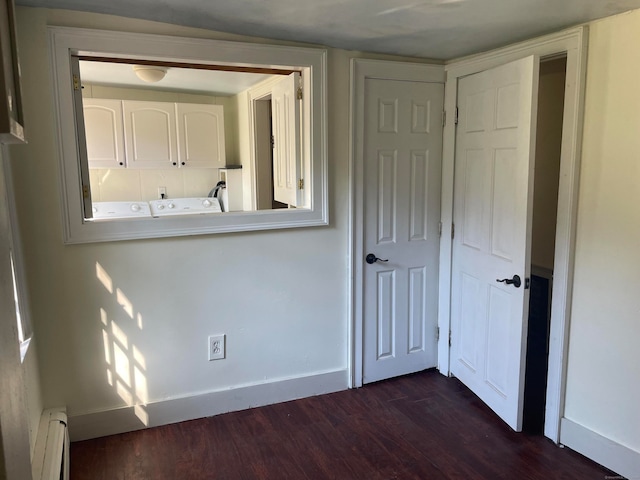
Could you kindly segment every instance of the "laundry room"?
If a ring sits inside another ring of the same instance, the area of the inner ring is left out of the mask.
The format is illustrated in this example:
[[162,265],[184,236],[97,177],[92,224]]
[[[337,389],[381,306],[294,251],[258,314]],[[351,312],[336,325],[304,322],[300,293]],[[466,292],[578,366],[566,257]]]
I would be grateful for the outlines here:
[[[79,138],[85,137],[86,155],[83,162],[90,187],[91,219],[97,220],[199,213],[216,213],[287,207],[286,203],[276,202],[273,197],[272,139],[268,140],[268,174],[254,174],[252,149],[239,146],[252,144],[250,133],[254,129],[249,120],[248,91],[271,81],[275,76],[257,72],[212,70],[201,65],[186,67],[149,64],[138,65],[121,59],[85,59],[78,57],[78,68],[81,85],[83,125],[78,121]],[[251,196],[256,189],[270,194],[268,201],[257,204]],[[270,98],[268,96],[266,119],[267,137],[272,137]],[[263,187],[255,186],[258,177]]]

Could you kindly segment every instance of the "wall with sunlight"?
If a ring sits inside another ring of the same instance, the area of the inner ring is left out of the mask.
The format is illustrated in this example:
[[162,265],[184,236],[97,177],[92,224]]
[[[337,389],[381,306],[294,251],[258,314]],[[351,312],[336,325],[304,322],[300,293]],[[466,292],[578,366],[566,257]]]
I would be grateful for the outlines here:
[[[112,16],[55,10],[18,8],[18,15],[25,107],[30,140],[28,145],[15,150],[16,166],[14,173],[36,333],[40,339],[39,356],[45,407],[66,405],[70,418],[134,405],[138,425],[154,424],[150,406],[163,401],[277,381],[333,373],[340,374],[339,388],[347,388],[348,297],[349,101],[349,62],[354,53],[331,49],[329,54],[328,133],[330,227],[63,246],[56,138],[46,30],[47,24],[199,37],[242,40],[237,36]],[[207,360],[207,335],[227,334],[227,359],[211,362]],[[323,387],[310,381],[303,392],[311,393]]]
[[[303,377],[325,372],[345,372],[347,365],[347,231],[348,155],[348,84],[349,60],[345,53],[331,53],[330,151],[331,227],[63,246],[57,151],[47,43],[47,24],[87,27],[202,37],[233,38],[205,31],[100,15],[19,7],[18,14],[26,121],[29,127],[29,144],[12,150],[15,160],[14,174],[35,329],[38,337],[43,396],[46,407],[66,405],[70,417],[135,405],[140,425],[147,425],[148,405],[156,402],[295,377]],[[221,333],[227,336],[227,359],[209,363],[207,335]],[[347,387],[347,374],[343,373],[342,389]]]

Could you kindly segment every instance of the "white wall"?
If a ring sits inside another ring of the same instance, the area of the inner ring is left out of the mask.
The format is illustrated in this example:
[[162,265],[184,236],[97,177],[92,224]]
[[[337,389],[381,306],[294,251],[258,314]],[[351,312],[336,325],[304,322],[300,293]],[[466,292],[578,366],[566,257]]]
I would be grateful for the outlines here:
[[592,23],[590,30],[583,149],[580,185],[574,284],[571,320],[565,416],[579,425],[640,454],[640,350],[637,343],[640,338],[640,296],[639,292],[640,238],[640,91],[637,84],[640,73],[640,57],[636,48],[640,40],[640,10]]
[[0,377],[0,478],[7,480],[22,480],[30,478],[29,412],[27,406],[25,371],[21,364],[10,259],[11,229],[9,218],[8,200],[5,184],[3,163],[10,161],[0,144],[0,306]]
[[[288,379],[307,378],[330,373],[329,386],[307,382],[292,395],[307,395],[347,387],[347,288],[349,116],[349,53],[332,49],[329,54],[328,120],[329,194],[331,223],[329,227],[66,246],[62,242],[60,191],[52,90],[49,81],[46,24],[213,38],[237,39],[230,35],[117,17],[56,10],[18,8],[18,24],[26,119],[30,138],[29,145],[11,151],[16,157],[15,178],[21,231],[26,255],[34,329],[41,340],[38,351],[45,408],[66,405],[70,420],[140,402],[149,405]],[[218,333],[227,334],[227,359],[207,362],[207,335]],[[248,397],[253,406],[270,400]]]

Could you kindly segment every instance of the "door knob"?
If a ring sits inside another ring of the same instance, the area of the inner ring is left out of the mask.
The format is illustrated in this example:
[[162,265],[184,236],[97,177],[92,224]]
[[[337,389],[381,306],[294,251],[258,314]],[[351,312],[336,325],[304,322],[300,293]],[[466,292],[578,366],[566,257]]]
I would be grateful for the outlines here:
[[504,283],[508,285],[514,285],[514,287],[518,288],[522,285],[521,279],[518,275],[514,275],[513,278],[509,279],[496,279],[497,282]]
[[384,260],[377,257],[373,253],[369,253],[365,258],[365,261],[369,264],[373,264],[379,261],[382,262],[387,262],[388,260],[389,259]]

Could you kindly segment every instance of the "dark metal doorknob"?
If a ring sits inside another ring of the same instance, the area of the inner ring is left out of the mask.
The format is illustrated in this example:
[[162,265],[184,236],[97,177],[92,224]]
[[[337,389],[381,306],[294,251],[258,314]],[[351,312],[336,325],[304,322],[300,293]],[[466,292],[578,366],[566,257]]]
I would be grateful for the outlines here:
[[514,275],[513,278],[509,279],[496,279],[497,282],[504,283],[508,285],[514,285],[514,287],[518,288],[522,285],[521,279],[518,275]]
[[373,264],[379,261],[382,262],[387,262],[388,260],[387,258],[386,260],[378,258],[375,254],[371,253],[370,253],[365,257],[365,261],[369,264]]

